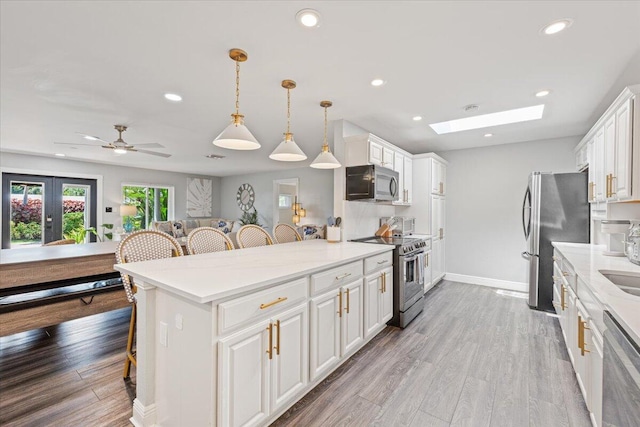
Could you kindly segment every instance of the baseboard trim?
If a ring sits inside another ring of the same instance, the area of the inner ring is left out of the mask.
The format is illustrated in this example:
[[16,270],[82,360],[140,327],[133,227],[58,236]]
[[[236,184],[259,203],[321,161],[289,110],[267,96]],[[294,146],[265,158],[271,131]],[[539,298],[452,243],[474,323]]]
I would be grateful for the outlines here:
[[148,427],[156,425],[156,407],[155,403],[147,406],[146,407],[136,398],[133,403],[133,416],[129,420],[133,426],[138,427]]
[[498,279],[494,279],[476,276],[465,275],[452,273],[446,273],[444,279],[451,281],[467,283],[495,288],[503,289],[521,292],[528,292],[528,287],[527,283],[521,282],[507,281]]

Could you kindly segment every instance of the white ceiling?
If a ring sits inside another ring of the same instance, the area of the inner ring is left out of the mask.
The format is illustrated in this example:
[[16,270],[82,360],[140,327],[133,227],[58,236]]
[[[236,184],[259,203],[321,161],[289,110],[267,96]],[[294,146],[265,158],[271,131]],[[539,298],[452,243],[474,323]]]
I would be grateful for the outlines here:
[[[318,103],[325,98],[334,101],[328,117],[348,120],[413,153],[439,151],[584,134],[592,124],[594,111],[640,47],[640,2],[594,1],[515,2],[499,1],[331,1],[167,1],[112,1],[97,2],[7,1],[0,2],[0,110],[2,151],[51,155],[60,151],[75,159],[218,176],[305,166],[316,157],[322,142],[323,112]],[[550,88],[543,120],[439,136],[427,124],[465,116],[464,105],[479,104],[478,114],[539,104],[534,92]],[[246,117],[246,124],[263,146],[254,152],[237,152],[214,147],[210,141],[228,124],[234,108],[234,64],[226,53],[234,46],[248,51],[249,60],[241,65],[241,111]],[[75,132],[89,133],[110,141],[115,139],[114,123],[130,125],[123,138],[130,143],[161,143],[172,157],[168,159],[137,153],[118,156],[101,148],[54,145],[53,141],[91,144]],[[292,132],[309,159],[299,163],[282,163],[268,159],[286,128],[286,91],[279,85],[282,79],[294,79],[299,85],[292,93]],[[322,26],[313,30],[300,27],[295,20],[297,10],[311,7],[322,13]],[[568,17],[575,20],[571,28],[552,37],[538,33],[550,21]],[[162,97],[166,91],[183,95],[183,103],[170,103]],[[386,79],[386,85],[374,89],[368,82],[377,76]],[[210,160],[203,156],[212,152],[228,156],[223,160]],[[496,135],[490,140],[481,136],[489,130]],[[423,122],[411,121],[414,114],[424,116]]]

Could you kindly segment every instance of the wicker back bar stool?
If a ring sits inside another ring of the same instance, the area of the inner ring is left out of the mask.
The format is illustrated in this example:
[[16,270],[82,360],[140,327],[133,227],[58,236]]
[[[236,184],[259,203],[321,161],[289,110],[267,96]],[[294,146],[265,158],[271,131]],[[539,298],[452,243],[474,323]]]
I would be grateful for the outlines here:
[[274,238],[277,243],[285,243],[298,241],[302,241],[302,238],[296,229],[292,225],[282,223],[278,224],[274,227],[273,234]]
[[[176,239],[165,233],[152,230],[140,230],[132,233],[126,236],[120,243],[116,251],[116,261],[121,264],[134,262],[168,258],[184,255],[182,248]],[[127,298],[132,305],[132,309],[127,342],[125,363],[123,377],[128,378],[130,374],[131,363],[137,367],[136,354],[133,347],[136,325],[136,308],[135,285],[131,277],[121,272],[122,281]]]
[[241,227],[237,234],[237,241],[240,248],[258,247],[260,246],[273,245],[273,241],[267,231],[257,225],[253,225],[245,225]]
[[230,250],[234,250],[234,246],[231,240],[221,231],[212,227],[200,227],[191,231],[187,237],[186,242],[186,246],[188,254],[198,254]]

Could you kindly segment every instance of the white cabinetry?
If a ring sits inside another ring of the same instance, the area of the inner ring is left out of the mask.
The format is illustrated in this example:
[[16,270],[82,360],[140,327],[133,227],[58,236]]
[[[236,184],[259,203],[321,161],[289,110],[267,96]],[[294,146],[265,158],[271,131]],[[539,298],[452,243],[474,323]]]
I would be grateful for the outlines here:
[[393,267],[388,267],[382,270],[372,273],[365,276],[364,283],[365,312],[364,313],[364,334],[365,338],[375,334],[393,317],[393,288],[392,284],[393,276]]
[[[590,290],[581,288],[586,287],[583,281],[578,279],[571,264],[555,249],[553,258],[554,262],[554,276],[553,303],[559,318],[560,325],[569,357],[574,369],[579,386],[594,425],[598,427],[602,425],[602,393],[603,345],[602,335],[598,328],[593,316],[602,316],[602,308],[599,308]],[[583,294],[584,304],[578,293]],[[591,312],[585,307],[590,307]]]
[[447,186],[446,181],[447,161],[433,153],[414,155],[412,167],[413,174],[412,203],[406,215],[416,217],[416,232],[432,235],[430,252],[425,258],[426,276],[431,280],[425,280],[425,292],[445,276],[446,203],[446,196]]
[[640,132],[634,129],[640,129],[640,116],[638,96],[640,92],[640,84],[626,88],[618,97],[577,146],[575,151],[577,169],[581,170],[589,166],[589,201],[594,202],[612,202],[634,200],[640,200]]
[[387,168],[392,169],[399,173],[399,197],[397,201],[393,202],[394,205],[410,205],[412,197],[412,155],[396,146],[372,134],[365,134],[361,135],[356,135],[345,138],[345,159],[346,166],[356,166],[370,164],[381,166]]
[[363,280],[359,278],[354,281],[317,297],[311,299],[310,306],[311,311],[310,328],[310,371],[312,380],[326,373],[339,362],[341,358],[349,353],[362,344],[364,338],[363,327],[364,318],[363,307]]
[[308,337],[307,304],[306,303],[257,323],[241,331],[219,341],[219,354],[221,366],[221,373],[219,390],[221,402],[220,414],[222,425],[236,426],[253,425],[260,423],[294,397],[306,386],[308,373],[307,362]]

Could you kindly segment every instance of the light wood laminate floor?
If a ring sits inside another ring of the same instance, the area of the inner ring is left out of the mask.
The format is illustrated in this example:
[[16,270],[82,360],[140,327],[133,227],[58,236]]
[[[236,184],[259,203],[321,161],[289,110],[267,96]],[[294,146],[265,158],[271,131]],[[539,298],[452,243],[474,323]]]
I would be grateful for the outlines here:
[[568,357],[557,318],[529,309],[524,299],[500,295],[494,289],[472,285],[444,281],[426,295],[424,312],[404,330],[388,327],[348,361],[278,419],[272,426],[409,426],[413,427],[478,426],[514,427],[525,426],[558,426],[589,427],[591,423]]
[[[459,426],[591,426],[564,346],[557,319],[529,309],[524,300],[500,295],[493,289],[451,282],[443,282],[427,294],[424,311],[407,329],[387,328],[275,422],[273,426]],[[129,308],[72,321],[53,327],[0,338],[0,426],[127,426],[135,390],[135,368],[131,369],[133,382],[124,382],[121,377],[129,316]]]

